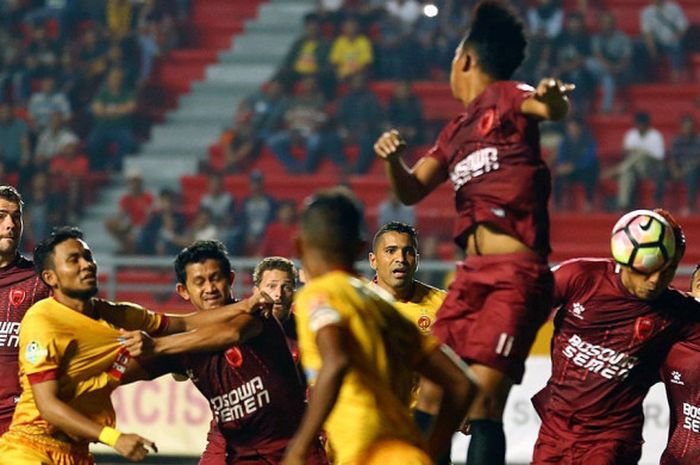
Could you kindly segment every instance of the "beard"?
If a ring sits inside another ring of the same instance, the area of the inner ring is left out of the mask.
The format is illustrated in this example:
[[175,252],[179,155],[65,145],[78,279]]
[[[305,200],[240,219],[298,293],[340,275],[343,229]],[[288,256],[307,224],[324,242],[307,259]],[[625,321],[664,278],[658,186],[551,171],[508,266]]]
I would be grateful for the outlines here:
[[93,288],[82,290],[77,290],[69,289],[65,288],[60,291],[68,297],[75,299],[84,301],[88,300],[97,295],[98,291],[98,286],[91,287]]

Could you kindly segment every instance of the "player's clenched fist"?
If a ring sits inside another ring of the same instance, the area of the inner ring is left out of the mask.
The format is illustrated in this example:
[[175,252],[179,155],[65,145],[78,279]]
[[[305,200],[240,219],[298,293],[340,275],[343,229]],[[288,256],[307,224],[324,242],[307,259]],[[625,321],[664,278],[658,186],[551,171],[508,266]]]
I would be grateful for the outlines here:
[[144,459],[149,452],[149,448],[154,452],[158,452],[155,443],[136,434],[122,433],[114,446],[114,448],[119,454],[128,459],[134,461],[140,461]]
[[541,101],[546,103],[551,101],[558,100],[567,95],[575,89],[575,85],[570,83],[564,83],[558,79],[550,78],[543,78],[539,83],[536,89],[536,98]]
[[374,145],[374,149],[377,156],[383,159],[388,159],[392,157],[400,155],[406,146],[398,131],[394,129],[383,133],[379,138]]

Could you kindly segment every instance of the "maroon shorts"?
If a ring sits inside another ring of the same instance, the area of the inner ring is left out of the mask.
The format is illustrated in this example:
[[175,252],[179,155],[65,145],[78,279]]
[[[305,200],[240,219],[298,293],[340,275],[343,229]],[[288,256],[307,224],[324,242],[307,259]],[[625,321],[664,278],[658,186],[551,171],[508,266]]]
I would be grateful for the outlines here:
[[[284,447],[278,448],[270,448],[265,450],[255,451],[229,451],[227,465],[280,465],[284,456],[289,441],[284,441]],[[307,456],[306,465],[328,465],[328,461],[324,450],[318,440],[311,448]]]
[[557,435],[544,435],[541,430],[534,448],[532,465],[556,464],[561,465],[637,465],[642,453],[642,442],[623,439],[607,439],[568,441]]
[[219,430],[218,425],[212,420],[210,424],[210,428],[207,437],[207,444],[205,450],[200,458],[198,465],[226,465],[227,451],[226,441],[225,439]]
[[524,364],[538,331],[550,313],[553,288],[553,276],[548,266],[539,255],[532,253],[509,254],[468,257],[465,261],[458,264],[455,279],[442,306],[438,312],[432,331],[439,340],[449,346],[468,363],[475,363],[491,367],[504,373],[516,384],[521,382],[524,372]]

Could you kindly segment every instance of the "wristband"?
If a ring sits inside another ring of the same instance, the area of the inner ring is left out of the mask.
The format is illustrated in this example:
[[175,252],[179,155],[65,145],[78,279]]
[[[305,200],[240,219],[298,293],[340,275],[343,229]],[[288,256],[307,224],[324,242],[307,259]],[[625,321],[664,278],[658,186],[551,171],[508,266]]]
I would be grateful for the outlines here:
[[121,433],[115,429],[108,426],[105,426],[100,433],[99,438],[98,436],[98,441],[108,446],[114,448],[118,440],[121,435]]

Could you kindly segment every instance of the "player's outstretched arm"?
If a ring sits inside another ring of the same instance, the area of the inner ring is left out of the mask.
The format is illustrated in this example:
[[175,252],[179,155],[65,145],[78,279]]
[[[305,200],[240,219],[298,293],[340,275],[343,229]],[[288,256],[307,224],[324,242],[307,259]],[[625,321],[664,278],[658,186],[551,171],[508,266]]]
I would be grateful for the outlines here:
[[[262,322],[259,316],[245,312],[239,312],[226,322],[203,325],[189,331],[156,338],[152,338],[143,331],[123,331],[120,341],[133,357],[163,355],[171,355],[189,352],[207,352],[227,349],[233,345],[240,344],[260,334],[262,330]],[[203,313],[213,312],[217,310],[209,310]]]
[[571,93],[575,88],[575,84],[563,83],[559,79],[550,78],[544,78],[539,83],[534,94],[523,102],[520,110],[525,114],[547,120],[558,121],[564,118],[568,112],[570,107],[567,95]]
[[444,346],[435,350],[416,367],[417,371],[423,376],[443,389],[442,400],[434,427],[428,439],[428,452],[434,459],[447,452],[453,434],[459,427],[465,417],[478,389],[478,385],[476,381],[470,374],[467,367],[462,365],[454,354]]
[[322,363],[304,416],[297,432],[292,440],[283,460],[283,465],[305,465],[307,453],[313,442],[317,440],[319,431],[335,404],[345,376],[350,365],[350,361],[348,356],[349,350],[345,341],[344,331],[341,327],[334,325],[328,325],[318,330],[316,334],[316,342],[321,355]]
[[32,392],[38,409],[43,419],[69,435],[87,439],[94,442],[101,442],[112,447],[121,455],[132,461],[141,461],[148,453],[148,447],[157,452],[154,442],[134,434],[123,434],[111,428],[102,426],[71,407],[58,398],[58,383],[55,379],[31,384]]
[[429,157],[421,158],[413,168],[409,168],[402,159],[402,155],[406,147],[405,143],[397,130],[393,129],[382,134],[374,145],[375,154],[384,162],[386,174],[397,197],[401,202],[407,205],[412,205],[421,200],[447,179],[447,173],[438,161]]
[[223,306],[219,308],[194,313],[186,315],[168,315],[168,327],[165,334],[173,334],[193,330],[204,326],[217,325],[224,325],[229,323],[241,314],[262,313],[271,312],[273,301],[265,292],[257,291],[248,298],[235,303]]

